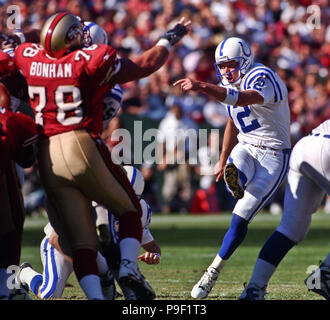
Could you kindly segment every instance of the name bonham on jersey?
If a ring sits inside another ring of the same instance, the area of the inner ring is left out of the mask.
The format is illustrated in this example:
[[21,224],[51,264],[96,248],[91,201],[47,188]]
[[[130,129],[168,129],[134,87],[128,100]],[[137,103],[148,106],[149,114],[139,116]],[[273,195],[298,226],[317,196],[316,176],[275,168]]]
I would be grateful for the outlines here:
[[60,64],[48,63],[37,62],[33,62],[31,63],[30,72],[30,76],[35,76],[47,78],[71,78],[72,76],[72,64],[70,63],[65,63],[64,65]]

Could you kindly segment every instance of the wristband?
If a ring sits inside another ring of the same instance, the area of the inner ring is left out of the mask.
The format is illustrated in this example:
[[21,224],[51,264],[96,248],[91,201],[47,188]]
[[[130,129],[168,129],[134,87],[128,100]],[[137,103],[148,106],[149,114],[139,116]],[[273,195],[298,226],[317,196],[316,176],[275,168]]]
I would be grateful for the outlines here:
[[161,38],[156,44],[156,46],[161,46],[165,47],[168,51],[169,53],[170,51],[171,45],[169,41],[170,40],[164,39],[166,38]]
[[227,89],[227,93],[226,97],[223,101],[223,103],[234,106],[236,103],[238,99],[239,93],[240,92],[235,89],[231,88],[225,88]]

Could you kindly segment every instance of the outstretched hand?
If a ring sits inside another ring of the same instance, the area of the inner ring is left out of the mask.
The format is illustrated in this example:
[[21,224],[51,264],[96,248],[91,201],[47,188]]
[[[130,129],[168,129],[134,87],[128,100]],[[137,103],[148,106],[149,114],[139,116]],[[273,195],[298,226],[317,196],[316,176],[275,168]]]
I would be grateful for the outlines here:
[[174,83],[173,82],[173,86],[180,85],[182,90],[182,91],[197,90],[198,90],[198,81],[194,80],[190,78],[184,78],[179,80]]
[[166,39],[169,41],[170,45],[174,45],[175,44],[182,39],[184,35],[186,35],[191,28],[191,22],[190,20],[186,21],[186,20],[183,16],[178,23],[171,29],[169,30],[162,36],[160,38]]

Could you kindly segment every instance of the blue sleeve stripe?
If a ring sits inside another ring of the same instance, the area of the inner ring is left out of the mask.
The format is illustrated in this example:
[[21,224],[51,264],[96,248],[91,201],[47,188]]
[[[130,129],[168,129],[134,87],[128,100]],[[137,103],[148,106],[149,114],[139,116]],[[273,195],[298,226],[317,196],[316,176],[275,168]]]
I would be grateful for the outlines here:
[[264,67],[256,67],[256,68],[251,70],[251,71],[244,80],[244,89],[247,89],[247,85],[248,81],[249,80],[251,76],[255,74],[255,72],[265,71],[270,72],[270,69],[268,69]]
[[[250,73],[244,81],[244,89],[246,90],[248,86],[252,80],[248,81],[248,80],[255,72],[260,71],[265,71],[268,73],[262,73],[267,76],[268,76],[268,78],[272,83],[274,87],[276,86],[278,90],[280,96],[280,100],[284,99],[283,98],[283,95],[279,84],[276,80],[273,73],[270,69],[264,67],[261,67],[257,68]],[[274,89],[275,93],[277,92]],[[254,76],[253,78],[255,78]],[[277,102],[276,100],[275,102]]]
[[[251,72],[245,80],[244,83],[244,89],[246,89],[248,84],[248,80],[251,76],[253,74],[258,71],[264,71],[268,72],[265,74],[268,75],[272,78],[273,82],[273,84],[275,83],[280,95],[280,98],[283,99],[283,96],[280,87],[273,74],[271,70],[264,67],[260,67],[262,68],[257,68]],[[249,82],[250,84],[250,81]]]
[[272,80],[268,74],[263,72],[256,74],[255,76],[251,78],[247,84],[248,89],[250,84],[256,77],[262,76],[266,76],[270,81],[272,85],[274,92],[275,96],[274,98],[274,102],[277,102],[278,100],[276,89],[274,84]]
[[112,90],[117,91],[121,94],[123,93],[123,90],[119,87],[116,87],[112,88]]
[[120,103],[122,99],[121,96],[119,96],[116,94],[112,92],[111,91],[110,97],[115,99],[116,100]]

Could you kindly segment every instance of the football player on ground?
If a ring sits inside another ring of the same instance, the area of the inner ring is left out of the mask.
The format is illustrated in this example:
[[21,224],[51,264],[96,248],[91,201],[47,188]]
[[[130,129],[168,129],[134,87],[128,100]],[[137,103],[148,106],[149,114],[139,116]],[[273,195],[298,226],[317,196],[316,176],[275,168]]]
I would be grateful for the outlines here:
[[191,294],[193,298],[206,298],[213,287],[222,268],[247,235],[248,225],[276,191],[287,175],[290,151],[291,150],[289,129],[290,121],[290,114],[287,95],[287,89],[277,73],[260,63],[254,63],[254,57],[250,47],[242,38],[230,37],[222,41],[215,50],[215,67],[221,85],[211,84],[187,78],[178,80],[174,85],[180,85],[183,91],[198,91],[213,96],[223,104],[227,111],[229,116],[224,135],[221,156],[214,169],[217,182],[223,177],[227,187],[233,195],[238,200],[233,210],[231,225],[223,240],[219,252],[200,280],[193,288]]
[[[41,243],[40,250],[41,258],[43,266],[43,273],[42,275],[34,270],[30,264],[26,262],[22,264],[16,278],[17,282],[22,285],[24,289],[28,291],[27,285],[34,294],[43,299],[54,298],[61,298],[67,281],[73,270],[72,258],[65,254],[59,244],[57,235],[49,223],[43,228],[46,235]],[[113,242],[106,252],[107,256],[107,261],[98,251],[97,262],[104,297],[108,300],[115,300],[115,287],[112,273],[109,271],[108,264],[115,267],[111,268],[118,281],[118,270],[120,263],[120,252],[118,240],[118,221],[111,213],[109,216],[109,222]],[[143,233],[141,245],[147,252],[137,258],[149,264],[157,264],[160,262],[161,250],[150,232],[149,227],[151,216],[151,210],[144,200],[140,199],[143,215],[141,219],[143,228]],[[141,197],[144,187],[144,179],[142,173],[134,167],[128,166],[123,166],[126,172],[134,190],[139,198]],[[134,291],[124,285],[120,285],[126,299],[133,300],[137,299]],[[96,211],[105,209],[102,206],[97,206]]]
[[[133,166],[123,166],[129,180],[137,196],[140,200],[142,211],[142,218],[141,218],[143,230],[141,245],[146,252],[138,257],[139,260],[151,265],[159,263],[161,258],[161,249],[153,237],[149,229],[149,226],[151,222],[152,211],[150,207],[142,197],[143,192],[144,190],[145,182],[142,172]],[[110,231],[111,237],[109,245],[105,247],[102,253],[106,258],[112,273],[115,277],[119,284],[126,300],[135,300],[139,299],[132,290],[118,281],[118,274],[120,263],[119,237],[118,236],[119,223],[118,219],[103,207],[98,205],[96,208],[96,213],[106,211],[109,218],[108,226]]]
[[[91,199],[110,209],[120,220],[119,236],[122,262],[119,273],[119,281],[133,289],[137,295],[144,299],[154,299],[155,293],[138,270],[137,261],[142,234],[141,209],[139,202],[122,168],[112,162],[111,154],[100,137],[102,130],[102,104],[106,92],[116,84],[137,80],[148,76],[160,68],[167,60],[171,46],[178,42],[187,32],[191,21],[186,22],[184,18],[172,29],[165,33],[155,46],[145,52],[134,60],[117,58],[115,49],[105,45],[94,45],[87,48],[83,48],[83,28],[78,18],[66,12],[61,12],[50,17],[45,23],[41,31],[41,45],[27,43],[17,46],[15,53],[15,64],[25,77],[29,87],[30,104],[34,110],[40,138],[38,153],[39,173],[49,201],[54,209],[49,216],[52,225],[61,238],[62,233],[69,238],[72,254],[74,271],[80,284],[88,299],[104,299],[101,288],[96,259],[98,248],[98,241],[95,226],[90,215]],[[6,70],[12,60],[0,57],[1,69]]]
[[[264,300],[267,286],[273,274],[282,260],[292,247],[302,241],[307,234],[311,223],[312,215],[320,206],[325,194],[330,194],[330,120],[327,120],[313,130],[311,134],[301,139],[295,146],[292,152],[284,202],[284,210],[280,224],[276,230],[265,243],[260,252],[257,260],[249,283],[239,298],[244,300]],[[321,295],[328,300],[330,299],[330,252],[319,268],[310,275],[305,281],[307,288]]]
[[35,159],[33,144],[37,138],[37,128],[33,120],[29,117],[23,114],[14,113],[9,110],[10,102],[10,98],[9,93],[3,85],[0,85],[0,189],[0,202],[2,207],[0,217],[0,299],[5,300],[15,298],[11,296],[11,289],[8,285],[7,281],[11,274],[7,271],[8,266],[19,265],[21,250],[21,240],[25,215],[22,195],[18,178],[15,167],[14,161],[24,168],[32,165]]

